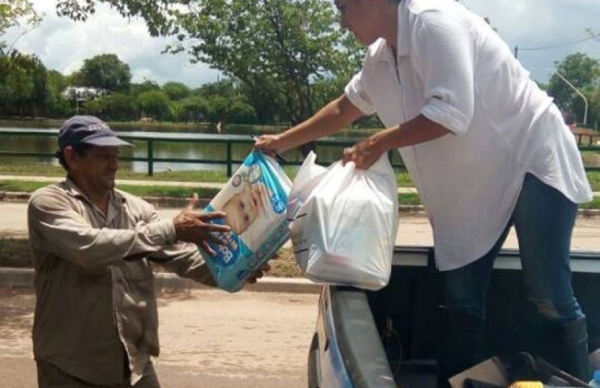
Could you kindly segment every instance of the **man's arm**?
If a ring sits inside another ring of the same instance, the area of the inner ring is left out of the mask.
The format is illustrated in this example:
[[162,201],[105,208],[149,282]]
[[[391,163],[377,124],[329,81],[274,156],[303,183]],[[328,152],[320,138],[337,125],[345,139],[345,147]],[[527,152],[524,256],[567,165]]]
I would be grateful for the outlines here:
[[164,220],[154,219],[152,215],[153,209],[150,205],[144,214],[139,215],[141,220],[131,229],[94,228],[78,213],[73,208],[67,199],[47,193],[40,193],[31,199],[28,209],[29,233],[34,248],[49,252],[93,272],[103,271],[109,266],[125,260],[141,259],[151,253],[157,252],[179,240],[192,242],[202,246],[208,241],[223,243],[211,233],[219,231],[224,232],[228,230],[227,226],[206,223],[210,218],[221,217],[223,214],[199,214],[188,207],[173,220]]
[[162,221],[150,224],[142,222],[138,222],[133,229],[124,229],[94,228],[78,213],[71,206],[67,199],[45,193],[33,197],[28,206],[28,220],[30,237],[34,248],[49,252],[93,272],[102,271],[108,266],[137,255],[157,251],[163,246],[175,242],[175,232],[172,221]]

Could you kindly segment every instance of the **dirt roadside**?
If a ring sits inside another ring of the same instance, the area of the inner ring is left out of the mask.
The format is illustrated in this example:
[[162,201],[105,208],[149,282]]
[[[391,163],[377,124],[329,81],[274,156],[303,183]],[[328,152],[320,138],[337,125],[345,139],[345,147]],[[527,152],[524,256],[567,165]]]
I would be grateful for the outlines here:
[[[287,294],[244,292],[229,294],[219,291],[205,290],[186,293],[164,294],[159,297],[161,355],[155,362],[163,387],[185,388],[198,387],[208,388],[231,387],[299,388],[306,386],[306,356],[316,321],[318,294]],[[33,315],[34,297],[31,291],[0,289],[0,357],[0,379],[5,387],[23,388],[36,386],[35,366],[33,362],[30,337]]]

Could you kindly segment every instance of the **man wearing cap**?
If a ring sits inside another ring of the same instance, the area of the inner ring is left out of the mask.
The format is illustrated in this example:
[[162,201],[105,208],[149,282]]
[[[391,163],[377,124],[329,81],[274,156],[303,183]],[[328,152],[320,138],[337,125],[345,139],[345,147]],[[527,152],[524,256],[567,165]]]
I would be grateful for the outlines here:
[[224,217],[224,213],[203,213],[195,211],[196,195],[182,212],[171,220],[160,220],[154,208],[145,201],[115,188],[115,178],[118,167],[119,147],[132,145],[117,137],[107,124],[92,116],[75,116],[65,122],[58,135],[59,150],[56,154],[68,174],[65,181],[42,188],[32,195],[28,210],[29,234],[34,256],[36,304],[33,334],[34,353],[38,369],[39,387],[160,387],[150,358],[159,354],[157,307],[150,261],[159,261],[179,275],[210,285],[214,284],[197,246],[214,255],[207,242],[223,243],[213,232],[228,232],[229,226],[209,224],[210,219]]

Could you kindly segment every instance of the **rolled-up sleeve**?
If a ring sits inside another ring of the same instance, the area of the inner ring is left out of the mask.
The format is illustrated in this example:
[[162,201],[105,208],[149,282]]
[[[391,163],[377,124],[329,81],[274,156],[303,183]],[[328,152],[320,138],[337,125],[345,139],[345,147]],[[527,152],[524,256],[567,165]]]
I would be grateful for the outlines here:
[[71,262],[83,268],[93,272],[105,270],[109,266],[129,257],[159,251],[162,247],[173,243],[176,239],[174,227],[171,220],[157,221],[149,223],[141,221],[137,223],[133,229],[122,229],[94,228],[87,220],[74,210],[66,198],[47,195],[34,195],[28,206],[28,218],[30,237],[35,248],[46,251]]
[[411,44],[413,48],[414,66],[423,84],[425,104],[420,113],[458,135],[465,133],[470,126],[474,112],[474,76],[475,59],[473,38],[468,28],[457,18],[453,18],[435,11],[423,13],[415,25],[411,38]]
[[346,85],[345,90],[345,94],[354,106],[355,106],[359,109],[366,115],[371,115],[375,113],[376,109],[371,100],[368,94],[366,89],[363,84],[363,72],[361,71],[354,76],[350,82]]

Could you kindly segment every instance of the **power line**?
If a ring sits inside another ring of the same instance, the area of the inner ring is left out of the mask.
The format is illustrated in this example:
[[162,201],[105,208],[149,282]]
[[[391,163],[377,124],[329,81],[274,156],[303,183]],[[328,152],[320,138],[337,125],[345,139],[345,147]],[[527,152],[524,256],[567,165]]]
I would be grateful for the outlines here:
[[595,35],[584,38],[575,41],[567,42],[559,44],[539,47],[527,48],[519,47],[519,50],[532,51],[539,51],[558,48],[567,46],[587,41],[589,40],[598,39],[599,37]]
[[559,48],[571,45],[580,43],[591,40],[596,40],[600,41],[600,35],[592,33],[590,36],[573,41],[561,43],[553,45],[544,46],[536,47],[524,47],[514,46],[514,54],[515,58],[518,58],[519,51],[540,51]]

